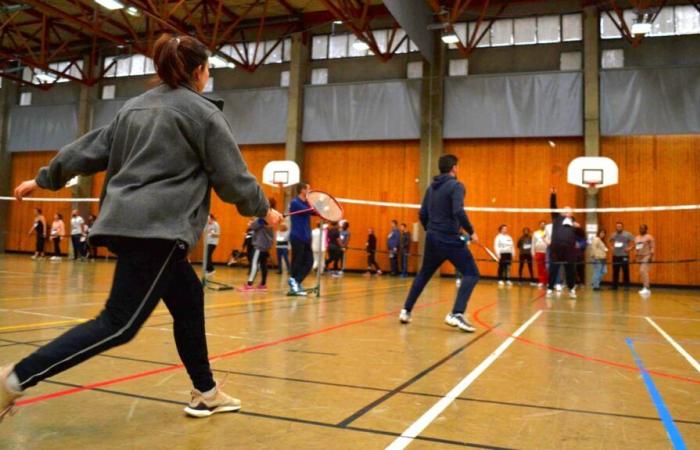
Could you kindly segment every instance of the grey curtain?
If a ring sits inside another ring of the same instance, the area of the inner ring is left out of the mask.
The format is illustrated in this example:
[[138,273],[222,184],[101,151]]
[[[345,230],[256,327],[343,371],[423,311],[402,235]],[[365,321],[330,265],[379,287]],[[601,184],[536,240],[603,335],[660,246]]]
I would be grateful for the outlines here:
[[401,81],[371,82],[316,86],[306,86],[304,98],[304,124],[302,137],[305,142],[380,140],[404,140],[420,138],[420,81]]
[[17,106],[10,108],[9,119],[8,148],[10,152],[17,152],[39,150],[56,150],[71,142],[77,138],[77,105],[72,103],[67,105],[33,106]]
[[286,143],[286,133],[288,96],[286,88],[272,88],[268,89],[235,90],[215,92],[212,96],[224,99],[224,113],[232,127],[236,141],[240,144],[271,144]]
[[700,133],[700,68],[696,67],[686,68],[640,69],[627,69],[602,71],[600,75],[601,109],[601,134],[606,135],[671,134]]
[[444,138],[481,138],[579,136],[583,133],[582,123],[583,119],[582,74],[578,72],[554,72],[550,73],[470,76],[457,78],[449,78],[445,79]]

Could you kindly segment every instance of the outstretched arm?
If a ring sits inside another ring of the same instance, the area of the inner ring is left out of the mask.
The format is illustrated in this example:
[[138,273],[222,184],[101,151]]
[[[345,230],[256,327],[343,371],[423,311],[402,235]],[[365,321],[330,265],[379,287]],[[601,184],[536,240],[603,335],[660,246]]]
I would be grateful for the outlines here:
[[[550,195],[550,208],[553,210],[557,209],[557,200],[556,189],[552,187]],[[553,220],[557,218],[560,214],[556,211],[552,211],[551,215]]]

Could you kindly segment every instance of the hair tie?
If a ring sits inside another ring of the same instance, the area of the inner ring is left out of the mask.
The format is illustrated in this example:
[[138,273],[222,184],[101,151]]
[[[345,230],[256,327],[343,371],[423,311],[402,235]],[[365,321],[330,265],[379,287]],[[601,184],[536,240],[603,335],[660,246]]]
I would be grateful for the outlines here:
[[176,43],[176,45],[179,45],[180,43],[180,39],[179,37],[175,37],[174,39]]

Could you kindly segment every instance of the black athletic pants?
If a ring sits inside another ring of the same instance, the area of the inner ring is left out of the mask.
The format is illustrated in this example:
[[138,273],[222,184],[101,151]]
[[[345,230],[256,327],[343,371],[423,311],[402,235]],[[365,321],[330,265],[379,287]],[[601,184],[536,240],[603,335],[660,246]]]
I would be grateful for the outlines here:
[[612,288],[617,290],[620,271],[622,268],[624,286],[629,287],[630,283],[629,260],[629,256],[613,256],[612,262],[613,266],[613,271]]
[[375,258],[376,254],[375,251],[368,251],[367,254],[367,263],[368,271],[371,272],[373,271],[376,272],[382,271],[381,270],[377,263]]
[[205,267],[206,272],[210,272],[214,271],[214,267],[212,259],[213,258],[213,254],[217,246],[213,244],[207,244],[207,254],[206,269]]
[[422,265],[412,285],[403,308],[410,312],[413,308],[418,298],[433,275],[445,261],[450,261],[458,272],[464,276],[458,289],[452,311],[456,314],[465,312],[472,292],[480,277],[478,269],[471,253],[458,237],[453,238],[427,233]]
[[498,269],[498,281],[510,281],[510,268],[512,261],[512,253],[502,253],[499,258]]
[[36,239],[36,252],[43,255],[44,251],[45,241],[45,237],[37,232]]
[[61,256],[61,251],[60,246],[61,238],[58,236],[54,237],[50,239],[53,241],[54,249],[54,256],[59,257]]
[[520,253],[519,256],[519,269],[518,267],[519,278],[522,282],[523,278],[523,269],[527,264],[528,271],[530,276],[530,280],[534,282],[535,280],[533,273],[533,261],[532,254],[528,253]]
[[294,279],[301,284],[311,270],[313,266],[313,252],[310,243],[306,243],[291,238],[290,242],[292,249],[292,259],[290,275]]
[[252,257],[251,264],[249,272],[248,285],[252,286],[258,270],[261,274],[261,285],[264,286],[266,285],[267,276],[268,272],[268,266],[267,262],[270,255],[269,251],[262,251],[258,249],[255,249]]
[[134,337],[162,298],[174,320],[173,325],[175,341],[179,355],[186,368],[195,388],[203,392],[211,389],[215,386],[208,359],[204,320],[204,301],[202,285],[187,258],[187,246],[180,242],[150,239],[123,239],[111,246],[110,250],[118,255],[111,291],[104,308],[96,318],[73,328],[19,362],[14,369],[24,390],[42,380],[64,371],[100,353],[129,341]]
[[81,242],[82,234],[72,234],[71,239],[73,250],[73,259],[77,259],[80,257],[84,256],[84,247],[83,242]]
[[329,246],[329,258],[325,262],[325,266],[327,270],[332,262],[334,267],[331,269],[337,271],[341,270],[343,253],[341,247],[333,246]]
[[553,290],[556,282],[557,275],[559,271],[559,267],[564,266],[567,287],[572,290],[575,286],[575,273],[576,249],[572,246],[553,243],[550,247],[551,251],[551,266],[553,270],[549,271],[548,289]]

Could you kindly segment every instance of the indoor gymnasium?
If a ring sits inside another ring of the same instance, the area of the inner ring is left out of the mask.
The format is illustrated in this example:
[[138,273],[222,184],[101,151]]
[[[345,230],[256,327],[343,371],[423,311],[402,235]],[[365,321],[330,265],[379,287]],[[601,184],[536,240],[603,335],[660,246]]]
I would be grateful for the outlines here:
[[700,447],[700,4],[693,0],[0,0],[0,449],[450,449],[683,449]]

